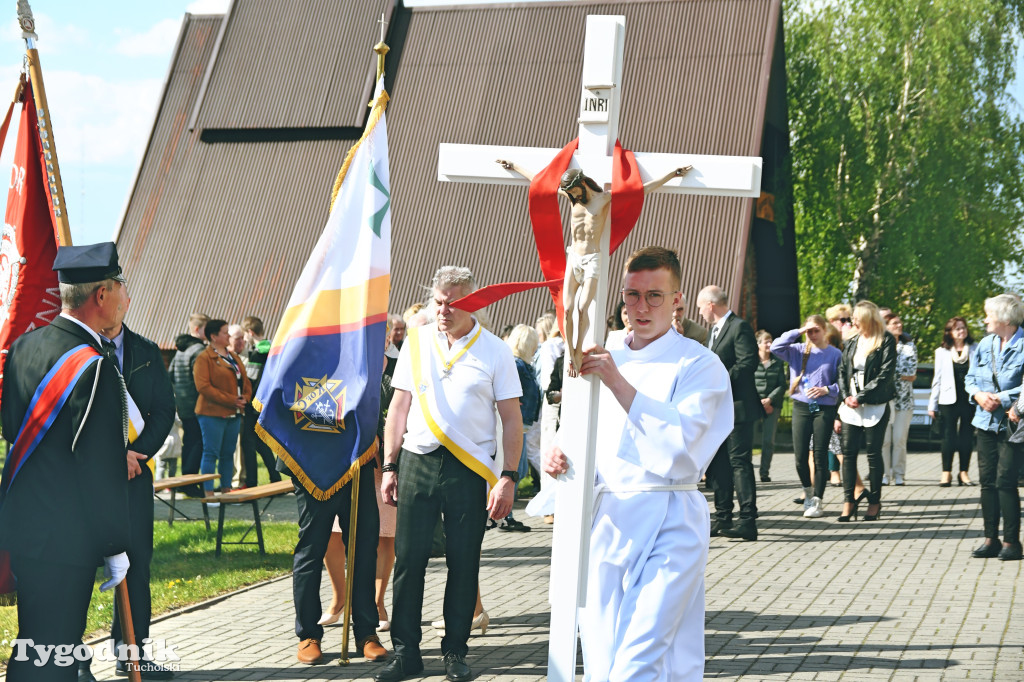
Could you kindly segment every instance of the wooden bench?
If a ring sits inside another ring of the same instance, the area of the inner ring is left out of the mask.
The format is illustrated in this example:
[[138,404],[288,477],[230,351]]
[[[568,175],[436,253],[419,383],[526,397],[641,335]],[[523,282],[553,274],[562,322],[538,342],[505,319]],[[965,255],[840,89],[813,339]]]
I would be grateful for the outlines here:
[[[253,544],[258,545],[260,554],[265,554],[265,550],[261,522],[262,515],[276,497],[293,492],[294,488],[291,479],[289,478],[281,481],[208,497],[201,500],[205,508],[208,504],[219,503],[219,513],[216,550],[216,556],[220,557],[222,544]],[[224,542],[222,538],[226,506],[232,504],[247,504],[252,504],[254,522],[242,536],[241,540],[234,542]],[[244,541],[253,528],[256,529],[257,541]],[[268,499],[262,511],[258,508],[260,499]]]
[[[154,482],[154,497],[169,507],[168,525],[172,527],[176,514],[181,516],[182,520],[197,521],[176,509],[176,494],[178,489],[187,486],[201,483],[219,478],[218,474],[212,473],[210,474],[187,474],[165,478]],[[202,505],[203,514],[207,531],[211,530],[207,507]],[[164,490],[169,490],[171,495],[169,503],[155,494]]]

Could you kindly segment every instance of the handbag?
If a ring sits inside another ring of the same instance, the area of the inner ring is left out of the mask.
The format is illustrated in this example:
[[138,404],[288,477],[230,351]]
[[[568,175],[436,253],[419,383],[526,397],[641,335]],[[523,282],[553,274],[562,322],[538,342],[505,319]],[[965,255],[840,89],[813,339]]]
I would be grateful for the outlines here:
[[930,432],[930,438],[937,439],[942,437],[944,429],[944,417],[941,411],[937,411],[935,416],[931,423]]

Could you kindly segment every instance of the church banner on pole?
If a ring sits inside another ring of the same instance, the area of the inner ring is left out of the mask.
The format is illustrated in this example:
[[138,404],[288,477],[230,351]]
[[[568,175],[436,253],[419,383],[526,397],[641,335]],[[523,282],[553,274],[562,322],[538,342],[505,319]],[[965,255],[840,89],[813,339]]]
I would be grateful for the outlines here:
[[60,311],[61,305],[56,273],[52,268],[57,249],[56,226],[52,218],[51,204],[46,190],[45,161],[41,145],[39,121],[30,83],[23,81],[20,90],[22,105],[13,164],[11,172],[4,225],[0,234],[0,382],[8,348],[22,334],[50,323]]
[[287,465],[306,490],[317,499],[328,499],[351,479],[355,468],[375,455],[377,426],[380,410],[380,383],[383,370],[390,274],[391,211],[387,132],[385,113],[388,97],[380,78],[374,94],[372,109],[363,135],[349,152],[336,181],[329,219],[295,287],[272,344],[263,378],[253,404],[260,413],[256,432]]

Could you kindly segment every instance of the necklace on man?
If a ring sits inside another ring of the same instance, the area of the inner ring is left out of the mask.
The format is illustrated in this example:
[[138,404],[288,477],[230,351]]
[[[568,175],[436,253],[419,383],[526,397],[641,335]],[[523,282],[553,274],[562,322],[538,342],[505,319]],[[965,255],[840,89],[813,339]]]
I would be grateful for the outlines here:
[[476,333],[470,341],[451,358],[446,360],[441,348],[435,335],[434,344],[443,368],[442,373],[442,379],[446,379],[450,377],[451,372],[454,366],[480,337],[483,327],[479,327]]

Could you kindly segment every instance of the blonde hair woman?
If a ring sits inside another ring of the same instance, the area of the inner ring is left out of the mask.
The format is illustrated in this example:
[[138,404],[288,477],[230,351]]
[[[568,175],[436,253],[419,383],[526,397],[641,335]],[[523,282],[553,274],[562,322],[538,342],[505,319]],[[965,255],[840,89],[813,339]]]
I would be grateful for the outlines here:
[[[895,396],[896,340],[886,329],[877,306],[869,301],[862,301],[855,306],[852,313],[852,323],[856,333],[846,342],[839,368],[840,405],[838,411],[837,427],[841,425],[843,459],[844,510],[838,521],[847,522],[856,517],[858,503],[866,494],[869,506],[863,520],[871,521],[879,519],[881,507],[881,483],[883,471],[882,446],[889,415],[888,402]],[[857,457],[863,447],[868,456],[869,474],[869,488],[855,499],[854,493],[857,470]]]

